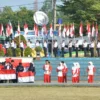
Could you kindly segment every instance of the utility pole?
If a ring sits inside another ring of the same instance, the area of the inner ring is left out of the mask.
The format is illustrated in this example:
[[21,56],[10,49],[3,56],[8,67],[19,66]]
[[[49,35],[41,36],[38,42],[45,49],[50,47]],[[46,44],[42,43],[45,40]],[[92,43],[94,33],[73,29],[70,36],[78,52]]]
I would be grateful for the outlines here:
[[56,0],[52,0],[53,12],[53,29],[56,30]]
[[38,0],[35,0],[34,3],[34,11],[37,11],[38,9]]

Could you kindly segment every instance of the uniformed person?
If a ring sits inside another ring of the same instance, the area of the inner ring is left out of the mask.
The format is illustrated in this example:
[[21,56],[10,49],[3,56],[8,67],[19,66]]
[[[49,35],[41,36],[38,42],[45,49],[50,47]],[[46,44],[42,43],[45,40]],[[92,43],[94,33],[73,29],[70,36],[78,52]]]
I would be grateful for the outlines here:
[[87,51],[87,49],[88,45],[86,40],[84,40],[83,45],[84,53],[84,57],[86,57]]
[[47,56],[47,41],[45,40],[43,44],[44,54],[46,58]]
[[65,41],[63,39],[61,46],[62,57],[64,57],[64,51],[65,45]]
[[78,52],[79,44],[77,39],[75,45],[76,57],[78,57]]
[[99,58],[100,56],[100,40],[98,40],[97,45],[97,52]]
[[69,51],[69,57],[72,57],[72,40],[70,40],[68,45]]

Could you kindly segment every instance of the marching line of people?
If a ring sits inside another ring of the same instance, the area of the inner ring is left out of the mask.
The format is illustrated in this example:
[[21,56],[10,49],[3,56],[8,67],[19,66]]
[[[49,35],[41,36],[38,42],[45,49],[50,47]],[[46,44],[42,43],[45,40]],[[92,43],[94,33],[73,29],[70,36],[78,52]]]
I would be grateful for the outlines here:
[[[56,69],[58,79],[58,83],[67,83],[67,78],[68,68],[66,64],[65,65],[64,61],[61,61],[57,68]],[[75,62],[75,64],[74,62],[71,70],[72,72],[72,83],[79,83],[80,81],[80,72],[81,68],[80,70],[80,64],[77,62]],[[49,61],[47,60],[46,59],[45,64],[43,67],[44,73],[44,83],[51,83],[51,78],[52,70],[52,66],[51,66]],[[88,63],[87,71],[88,77],[87,76],[88,83],[93,83],[94,81],[94,75],[96,70],[94,64],[93,66],[93,62],[89,61],[91,62],[88,62]]]

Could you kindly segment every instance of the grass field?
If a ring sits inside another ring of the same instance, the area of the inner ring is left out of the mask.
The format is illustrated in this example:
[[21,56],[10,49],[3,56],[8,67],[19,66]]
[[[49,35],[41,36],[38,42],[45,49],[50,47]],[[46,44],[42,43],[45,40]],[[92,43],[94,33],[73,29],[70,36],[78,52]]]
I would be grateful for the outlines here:
[[0,90],[0,100],[100,100],[100,88],[92,87],[1,87]]

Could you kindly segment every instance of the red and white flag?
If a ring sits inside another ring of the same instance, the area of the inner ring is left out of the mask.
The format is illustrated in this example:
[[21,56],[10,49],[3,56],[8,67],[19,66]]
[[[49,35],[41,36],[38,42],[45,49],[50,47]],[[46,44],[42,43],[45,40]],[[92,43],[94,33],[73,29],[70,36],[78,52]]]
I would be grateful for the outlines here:
[[95,29],[96,37],[97,37],[99,32],[98,31],[98,26],[96,22],[96,29],[95,27],[96,31]]
[[19,83],[24,82],[34,82],[34,73],[30,71],[26,72],[19,72],[18,75],[18,82],[21,82]]
[[48,33],[46,25],[43,25],[44,34],[47,34]]
[[60,38],[61,36],[61,24],[59,24],[58,34]]
[[79,29],[79,33],[82,38],[83,35],[83,25],[81,21]]
[[35,35],[35,36],[39,36],[38,26],[35,24],[34,25],[34,30],[33,28]]
[[91,32],[90,23],[87,23],[87,28],[86,26],[88,38],[89,37],[91,36]]
[[94,22],[92,25],[92,37],[96,36],[95,35],[95,31]]
[[65,39],[66,33],[66,26],[64,26],[62,34],[62,35]]
[[3,35],[4,27],[3,29],[3,24],[0,24],[0,35]]
[[51,23],[50,26],[50,37],[53,37],[53,28]]
[[71,24],[70,29],[70,37],[73,37],[75,32],[74,24],[75,23]]
[[20,24],[18,22],[18,26],[17,33],[20,34]]
[[66,28],[66,32],[67,38],[70,34],[69,29],[69,25],[68,24]]
[[27,35],[28,33],[28,24],[26,22],[24,25],[24,34]]
[[9,80],[16,79],[16,74],[15,70],[4,70],[6,69],[2,70],[4,69],[0,70],[0,80]]

